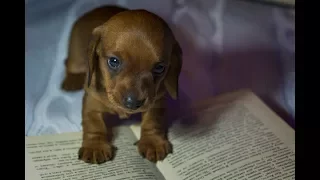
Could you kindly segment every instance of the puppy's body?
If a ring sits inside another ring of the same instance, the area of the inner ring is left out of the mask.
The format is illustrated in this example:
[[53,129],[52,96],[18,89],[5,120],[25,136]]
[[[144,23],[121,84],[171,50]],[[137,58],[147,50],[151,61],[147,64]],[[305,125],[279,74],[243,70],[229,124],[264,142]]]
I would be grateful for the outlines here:
[[79,152],[79,158],[89,163],[101,163],[113,158],[112,133],[112,127],[103,121],[104,114],[117,114],[121,118],[128,118],[131,114],[142,113],[141,137],[137,145],[141,155],[154,162],[164,159],[167,154],[171,152],[171,146],[167,138],[166,120],[164,116],[165,108],[164,102],[166,89],[173,98],[177,98],[178,80],[181,67],[181,49],[168,26],[161,18],[145,10],[128,10],[123,8],[111,6],[106,6],[94,10],[81,17],[74,25],[71,33],[68,57],[66,61],[66,77],[62,85],[62,89],[71,91],[80,89],[84,87],[85,93],[83,100],[82,118],[83,134],[83,142]]

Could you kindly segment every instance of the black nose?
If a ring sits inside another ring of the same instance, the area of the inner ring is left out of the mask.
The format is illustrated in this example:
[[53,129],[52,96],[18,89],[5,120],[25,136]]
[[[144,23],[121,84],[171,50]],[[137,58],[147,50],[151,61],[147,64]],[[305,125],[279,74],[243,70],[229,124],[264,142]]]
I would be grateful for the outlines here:
[[138,100],[137,97],[132,94],[130,94],[124,98],[124,106],[128,108],[129,109],[135,110],[142,106],[144,104],[145,100]]

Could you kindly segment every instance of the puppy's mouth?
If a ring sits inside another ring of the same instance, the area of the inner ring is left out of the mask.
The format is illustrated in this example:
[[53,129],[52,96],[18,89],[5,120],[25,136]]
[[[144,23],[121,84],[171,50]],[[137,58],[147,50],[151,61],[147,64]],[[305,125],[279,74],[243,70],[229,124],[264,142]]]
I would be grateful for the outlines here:
[[120,96],[122,98],[116,98],[116,96],[112,94],[109,93],[108,95],[110,103],[117,109],[122,111],[123,112],[130,114],[138,113],[147,111],[152,105],[152,101],[150,101],[150,98],[148,98],[141,100],[137,100],[133,98]]

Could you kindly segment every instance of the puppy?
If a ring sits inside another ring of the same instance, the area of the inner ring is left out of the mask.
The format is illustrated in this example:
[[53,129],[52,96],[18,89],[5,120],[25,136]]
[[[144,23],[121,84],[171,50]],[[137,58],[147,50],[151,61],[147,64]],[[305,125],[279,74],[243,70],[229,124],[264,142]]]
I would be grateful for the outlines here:
[[82,146],[79,150],[79,159],[89,163],[103,163],[114,158],[114,147],[111,142],[112,136],[112,127],[102,118],[107,114],[118,115],[122,120],[136,113],[141,113],[142,117],[140,139],[137,143],[138,151],[142,156],[152,162],[162,161],[173,150],[167,136],[167,123],[164,117],[165,109],[165,95],[167,91],[174,100],[178,95],[178,81],[182,63],[182,51],[171,30],[163,19],[152,13],[145,10],[131,10],[114,6],[105,6],[90,11],[77,20],[72,29],[70,40],[68,57],[66,61],[66,76],[62,84],[62,90],[72,91],[84,88],[85,92],[83,99],[82,117],[83,135]]

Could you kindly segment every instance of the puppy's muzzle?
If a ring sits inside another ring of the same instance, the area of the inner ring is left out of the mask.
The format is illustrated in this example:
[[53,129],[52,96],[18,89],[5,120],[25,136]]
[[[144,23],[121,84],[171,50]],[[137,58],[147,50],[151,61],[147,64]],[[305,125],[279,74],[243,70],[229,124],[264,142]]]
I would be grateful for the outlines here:
[[124,97],[123,102],[124,106],[129,109],[134,110],[138,109],[139,108],[144,105],[145,101],[145,99],[139,100],[137,96],[135,94],[131,93],[128,94],[128,95]]

